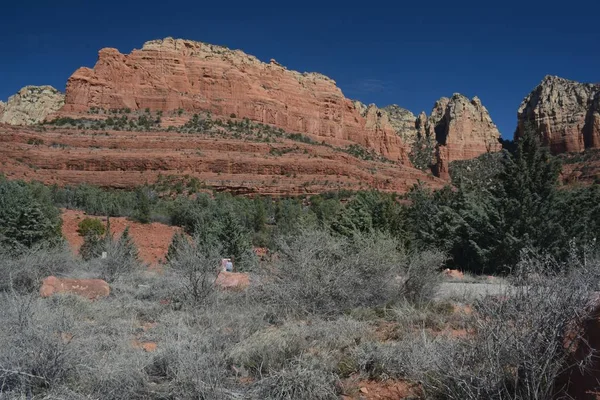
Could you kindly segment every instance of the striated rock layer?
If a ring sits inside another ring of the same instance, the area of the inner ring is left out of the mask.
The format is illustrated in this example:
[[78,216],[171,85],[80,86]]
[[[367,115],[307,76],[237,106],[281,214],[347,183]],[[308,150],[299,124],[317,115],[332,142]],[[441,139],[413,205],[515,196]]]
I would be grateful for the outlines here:
[[121,54],[118,50],[109,48],[101,49],[95,68],[79,68],[68,80],[63,113],[88,111],[91,107],[107,109],[120,108],[162,110],[210,111],[219,116],[245,118],[279,127],[287,131],[314,134],[325,140],[334,139],[348,140],[372,149],[393,160],[407,161],[404,145],[385,115],[372,108],[361,112],[352,101],[345,97],[332,79],[316,73],[301,73],[284,68],[274,60],[265,63],[241,51],[194,41],[167,38],[144,43],[142,50],[134,50],[128,55]]
[[[333,147],[282,139],[275,143],[245,141],[231,137],[212,137],[208,135],[171,132],[143,132],[82,130],[77,128],[56,128],[50,125],[39,127],[19,127],[0,125],[0,170],[10,179],[36,180],[47,184],[68,185],[84,183],[114,188],[131,188],[148,183],[154,183],[162,176],[177,176],[198,179],[204,187],[244,195],[292,195],[315,194],[339,189],[356,190],[374,189],[391,192],[405,192],[420,181],[432,188],[443,187],[443,181],[414,168],[396,163],[360,159]],[[343,142],[341,146],[347,146],[352,142]]]
[[396,105],[392,105],[379,109],[373,105],[366,106],[360,102],[354,101],[355,106],[364,116],[370,112],[378,114],[380,119],[384,119],[395,130],[409,150],[418,138],[425,138],[436,144],[436,152],[432,156],[432,161],[436,175],[445,179],[449,179],[448,170],[448,164],[452,161],[476,158],[483,153],[502,150],[499,142],[500,134],[496,126],[491,119],[488,111],[482,104],[479,98],[475,97],[471,100],[460,94],[455,94],[450,98],[443,97],[436,102],[429,117],[423,111],[416,117],[412,112]]
[[518,110],[518,125],[515,135],[515,139],[522,135],[527,125],[531,126],[541,138],[544,144],[549,146],[552,152],[556,154],[567,152],[579,152],[589,148],[600,148],[600,85],[581,83],[553,76],[546,76],[543,80],[523,101]]
[[470,100],[461,94],[455,94],[450,98],[443,97],[436,102],[431,114],[427,120],[423,122],[424,114],[420,115],[417,122],[417,131],[423,132],[436,140],[436,175],[446,179],[449,177],[448,168],[449,163],[453,161],[471,159],[487,152],[502,150],[499,142],[500,134],[496,126],[492,121],[488,111],[477,97]]
[[36,124],[45,120],[47,116],[59,110],[64,104],[64,95],[54,88],[50,86],[26,86],[17,93],[9,98],[7,103],[0,102],[0,123],[5,123],[13,125],[31,125]]

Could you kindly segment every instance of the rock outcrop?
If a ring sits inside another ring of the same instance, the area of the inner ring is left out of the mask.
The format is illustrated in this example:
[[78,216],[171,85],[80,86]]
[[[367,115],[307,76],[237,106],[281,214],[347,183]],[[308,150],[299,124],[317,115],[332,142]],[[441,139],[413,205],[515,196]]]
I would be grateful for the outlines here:
[[45,120],[47,116],[58,111],[64,104],[64,95],[54,88],[50,86],[26,86],[17,93],[9,98],[7,103],[0,104],[0,123],[6,123],[12,125],[29,125],[36,124]]
[[102,136],[95,129],[75,129],[46,124],[43,133],[34,127],[17,127],[0,124],[0,162],[4,174],[10,179],[36,180],[47,184],[74,185],[84,183],[112,188],[131,189],[143,184],[156,182],[162,177],[197,178],[205,188],[242,195],[268,195],[272,196],[311,195],[328,191],[377,189],[381,191],[403,193],[420,181],[432,188],[440,188],[444,182],[424,172],[406,165],[358,156],[341,150],[354,144],[348,140],[333,146],[326,146],[316,142],[307,143],[283,137],[269,141],[247,140],[234,137],[235,131],[214,136],[214,132],[189,134],[172,130],[139,132],[104,129]]
[[241,51],[194,41],[168,38],[144,43],[143,48],[124,55],[114,48],[101,49],[95,68],[80,68],[68,79],[65,103],[62,112],[85,112],[91,108],[114,109],[120,108],[162,110],[209,111],[218,116],[244,118],[279,127],[287,131],[313,134],[327,142],[331,140],[348,140],[372,149],[393,160],[407,161],[405,148],[400,137],[381,114],[373,111],[363,114],[352,101],[345,97],[332,79],[317,73],[304,73],[288,70],[275,61],[265,63]]
[[455,94],[450,98],[443,97],[436,102],[429,117],[423,111],[417,117],[411,112],[396,105],[392,105],[379,109],[373,105],[366,106],[359,102],[355,102],[355,107],[360,110],[362,115],[367,116],[376,114],[394,129],[407,147],[409,153],[412,146],[418,138],[430,138],[436,145],[436,152],[431,156],[436,165],[435,173],[444,179],[448,178],[448,165],[451,161],[469,159],[474,158],[484,153],[501,149],[499,142],[500,134],[496,126],[492,121],[488,111],[476,96],[471,100],[460,94]]
[[394,104],[383,108],[382,111],[387,114],[390,124],[401,137],[404,143],[409,147],[413,144],[416,139],[418,133],[417,126],[417,117],[411,112]]
[[546,76],[543,80],[523,101],[518,110],[518,126],[515,135],[515,139],[522,135],[527,125],[531,126],[540,137],[545,145],[548,145],[554,154],[569,152],[580,152],[587,148],[600,148],[600,85],[580,83],[554,76]]
[[500,134],[496,126],[492,121],[488,111],[482,104],[479,98],[475,97],[471,100],[460,94],[455,94],[450,98],[443,97],[436,102],[430,116],[424,125],[420,116],[417,130],[422,130],[436,139],[436,144],[437,175],[443,178],[448,178],[448,166],[451,161],[471,159],[487,152],[499,151],[501,147],[499,142]]
[[40,289],[40,297],[49,297],[58,293],[69,293],[78,295],[93,300],[103,297],[107,297],[110,293],[110,288],[106,281],[99,279],[68,279],[66,278],[60,279],[53,276],[49,276],[43,280],[43,283]]

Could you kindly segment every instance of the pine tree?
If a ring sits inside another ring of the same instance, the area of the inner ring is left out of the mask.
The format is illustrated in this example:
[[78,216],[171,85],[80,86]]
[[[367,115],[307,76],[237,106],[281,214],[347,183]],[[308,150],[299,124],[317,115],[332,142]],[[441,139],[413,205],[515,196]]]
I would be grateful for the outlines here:
[[124,258],[125,258],[131,262],[138,261],[139,255],[137,247],[134,242],[130,235],[129,226],[127,226],[119,239],[118,244],[120,251]]
[[539,139],[530,127],[519,139],[515,153],[505,158],[505,166],[499,177],[499,184],[491,191],[495,199],[496,207],[502,216],[504,226],[502,243],[496,252],[495,259],[508,265],[514,265],[518,260],[521,249],[530,247],[546,250],[552,254],[556,254],[558,244],[563,241],[564,231],[554,218],[554,208],[558,179],[561,167],[560,161],[551,155],[548,149],[541,146]]
[[252,267],[255,261],[255,257],[252,246],[251,240],[248,232],[231,211],[226,211],[219,220],[217,238],[224,255],[234,260],[236,268],[242,269]]
[[137,205],[136,219],[141,223],[146,224],[150,222],[151,211],[150,210],[150,200],[146,191],[142,187],[136,191],[138,204]]
[[171,261],[176,259],[179,252],[183,245],[186,245],[187,239],[184,233],[179,231],[174,234],[166,256],[166,261]]

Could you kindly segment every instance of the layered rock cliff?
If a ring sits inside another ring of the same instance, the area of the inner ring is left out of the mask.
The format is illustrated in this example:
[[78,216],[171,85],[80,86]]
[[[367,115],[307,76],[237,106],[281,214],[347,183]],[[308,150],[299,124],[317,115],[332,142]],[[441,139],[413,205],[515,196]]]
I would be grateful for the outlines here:
[[426,147],[425,142],[431,141],[435,146],[435,152],[431,154],[436,174],[444,178],[448,178],[448,164],[452,161],[470,159],[487,152],[500,150],[501,146],[499,142],[500,134],[496,126],[491,119],[488,111],[476,96],[471,100],[460,94],[455,94],[450,98],[442,97],[434,105],[429,117],[422,111],[417,117],[410,111],[395,105],[388,106],[378,110],[394,129],[406,145],[410,152],[417,139],[421,139],[420,145]]
[[523,101],[518,110],[518,125],[515,135],[515,140],[523,133],[527,125],[531,126],[541,138],[544,144],[548,145],[554,154],[569,152],[580,152],[587,148],[600,148],[600,85],[581,83],[553,76],[546,76],[542,81]]
[[[501,147],[499,141],[500,133],[491,119],[488,111],[482,104],[479,98],[475,97],[471,100],[460,94],[455,94],[450,98],[443,97],[436,102],[430,116],[425,124],[424,129],[427,134],[435,138],[437,143],[436,147],[437,175],[443,178],[448,178],[448,166],[450,162],[457,160],[464,160],[474,158],[487,152],[500,151]],[[424,125],[421,121],[418,125]]]
[[460,95],[438,101],[429,119],[422,113],[419,117],[396,105],[380,108],[347,99],[332,79],[316,73],[301,73],[287,69],[274,60],[265,63],[241,51],[194,41],[168,38],[144,43],[142,50],[134,50],[126,56],[115,49],[101,49],[95,68],[79,68],[67,82],[65,105],[61,111],[63,115],[85,112],[93,108],[106,109],[157,110],[210,111],[215,116],[227,118],[245,118],[278,127],[290,132],[299,132],[317,136],[319,141],[334,144],[344,141],[350,141],[372,149],[390,159],[409,164],[408,154],[419,135],[437,138],[440,145],[438,167],[443,177],[449,161],[475,157],[484,152],[496,149],[499,135],[487,112],[477,98],[471,101]]
[[17,93],[9,98],[7,103],[0,104],[0,123],[5,123],[13,125],[32,125],[44,121],[47,116],[59,110],[64,104],[64,95],[54,88],[50,86],[26,86]]
[[210,111],[217,116],[245,118],[279,127],[291,132],[301,132],[318,136],[323,140],[349,140],[375,150],[393,160],[406,161],[405,147],[385,116],[372,109],[363,114],[350,99],[346,99],[332,79],[316,73],[304,73],[288,70],[275,61],[265,63],[241,51],[194,41],[167,38],[144,43],[142,50],[134,50],[128,55],[121,54],[118,50],[109,48],[100,50],[98,60],[94,68],[80,68],[70,78],[67,84],[64,112],[82,112],[94,107],[106,109],[120,108],[162,110]]

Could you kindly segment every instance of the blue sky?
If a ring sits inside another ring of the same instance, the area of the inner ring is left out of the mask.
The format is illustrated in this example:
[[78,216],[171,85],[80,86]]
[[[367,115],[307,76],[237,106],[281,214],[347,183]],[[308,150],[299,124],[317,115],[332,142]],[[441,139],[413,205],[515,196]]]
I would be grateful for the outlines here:
[[516,123],[516,111],[522,99],[548,74],[586,82],[600,82],[600,1],[543,2],[539,1],[499,1],[488,4],[484,1],[385,1],[369,2],[305,1],[301,2],[271,1],[152,1],[34,1],[3,4],[0,16],[0,99],[5,99],[26,84],[50,84],[62,91],[70,74],[80,66],[94,66],[99,48],[116,46],[122,53],[141,47],[144,41],[169,36],[197,40],[241,49],[265,61],[273,58],[290,69],[320,72],[336,80],[346,96],[382,106],[395,103],[416,113],[425,110],[428,114],[437,98],[459,92],[471,97],[478,95],[505,137],[511,139]]

